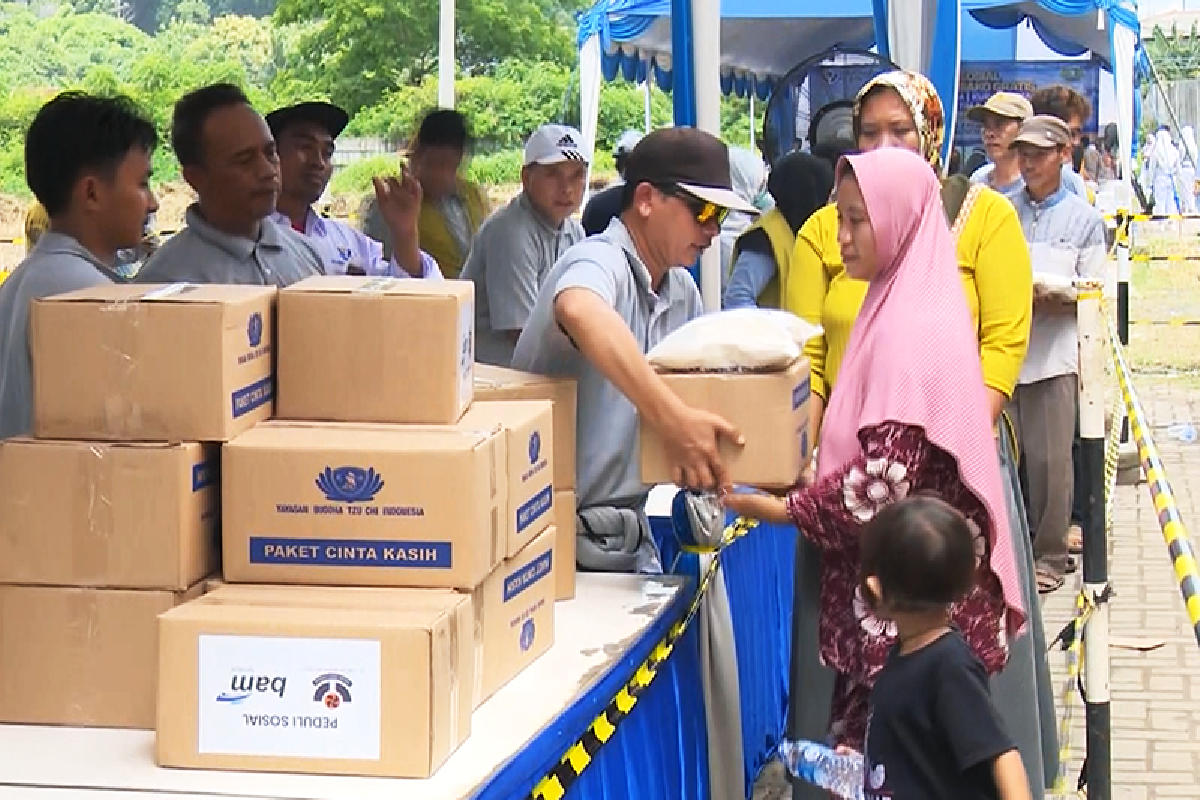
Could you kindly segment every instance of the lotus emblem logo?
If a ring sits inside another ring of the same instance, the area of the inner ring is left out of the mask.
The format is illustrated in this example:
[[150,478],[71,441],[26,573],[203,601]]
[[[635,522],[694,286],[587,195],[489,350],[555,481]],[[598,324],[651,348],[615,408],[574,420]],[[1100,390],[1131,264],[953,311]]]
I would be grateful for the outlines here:
[[532,618],[525,621],[522,627],[519,640],[520,649],[524,652],[529,650],[532,646],[535,638],[535,626]]
[[249,318],[247,328],[248,343],[251,348],[257,348],[261,343],[263,331],[263,320],[260,312],[253,312]]
[[528,447],[528,455],[531,464],[536,464],[540,455],[541,441],[539,432],[535,431],[530,436]]
[[316,478],[316,485],[329,501],[350,503],[371,501],[384,485],[383,477],[372,468],[366,468],[347,466],[332,468],[327,466]]

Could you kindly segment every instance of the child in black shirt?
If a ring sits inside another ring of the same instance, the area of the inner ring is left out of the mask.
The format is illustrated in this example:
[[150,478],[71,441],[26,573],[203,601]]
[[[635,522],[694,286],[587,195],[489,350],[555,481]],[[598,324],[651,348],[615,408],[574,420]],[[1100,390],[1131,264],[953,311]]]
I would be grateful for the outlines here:
[[914,496],[884,508],[861,532],[863,594],[879,617],[894,621],[899,639],[871,692],[871,709],[866,740],[864,796],[869,800],[1029,800],[1032,793],[1020,758],[991,701],[985,669],[949,620],[949,606],[971,589],[977,568],[974,535],[965,517],[941,500],[928,496]]

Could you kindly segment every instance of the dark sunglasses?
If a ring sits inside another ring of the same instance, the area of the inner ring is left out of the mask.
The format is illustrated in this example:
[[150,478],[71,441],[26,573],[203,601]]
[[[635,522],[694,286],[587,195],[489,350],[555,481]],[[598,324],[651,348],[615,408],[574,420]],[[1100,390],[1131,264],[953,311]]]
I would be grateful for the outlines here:
[[697,223],[702,226],[715,222],[718,226],[722,224],[730,213],[729,209],[697,197],[675,184],[655,184],[655,188],[665,195],[678,199],[686,205]]

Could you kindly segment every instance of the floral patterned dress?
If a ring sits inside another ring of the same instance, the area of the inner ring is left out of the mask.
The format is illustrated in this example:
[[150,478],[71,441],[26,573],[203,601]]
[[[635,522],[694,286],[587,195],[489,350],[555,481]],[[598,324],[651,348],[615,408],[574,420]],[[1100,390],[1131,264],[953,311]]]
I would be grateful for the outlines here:
[[952,607],[951,617],[991,675],[999,671],[1008,659],[1004,627],[1005,604],[999,579],[990,569],[990,542],[980,531],[986,528],[987,516],[982,502],[961,482],[954,457],[927,441],[921,427],[889,422],[861,431],[862,454],[853,462],[807,489],[789,493],[787,511],[803,534],[822,550],[821,608],[819,614],[820,655],[823,663],[837,672],[831,717],[831,733],[838,743],[862,750],[866,729],[870,688],[896,640],[894,625],[873,616],[860,591],[860,528],[885,506],[916,492],[934,492],[965,515],[975,531],[979,572],[973,592]]

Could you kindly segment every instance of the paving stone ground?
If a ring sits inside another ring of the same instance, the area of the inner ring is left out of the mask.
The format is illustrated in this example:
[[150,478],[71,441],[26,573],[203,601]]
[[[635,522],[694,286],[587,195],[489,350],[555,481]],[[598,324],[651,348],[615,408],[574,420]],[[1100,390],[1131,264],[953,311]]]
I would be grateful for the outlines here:
[[[1111,602],[1110,623],[1114,646],[1111,651],[1113,800],[1167,800],[1175,798],[1200,798],[1200,645],[1193,635],[1146,483],[1117,487],[1112,538],[1110,542],[1110,579],[1116,593]],[[1200,544],[1200,442],[1186,444],[1169,436],[1171,424],[1189,422],[1200,426],[1200,392],[1192,381],[1135,375],[1135,384],[1185,523],[1192,525],[1193,545]],[[1063,589],[1045,598],[1043,613],[1048,636],[1053,637],[1071,618],[1077,585],[1072,578]],[[1068,785],[1073,788],[1080,769],[1085,747],[1084,712],[1077,695],[1072,701]],[[773,763],[755,785],[753,800],[788,800],[791,792],[781,768]],[[1061,721],[1063,713],[1062,694],[1066,678],[1065,654],[1057,650],[1050,655]],[[1143,652],[1120,645],[1162,642],[1161,647]]]

